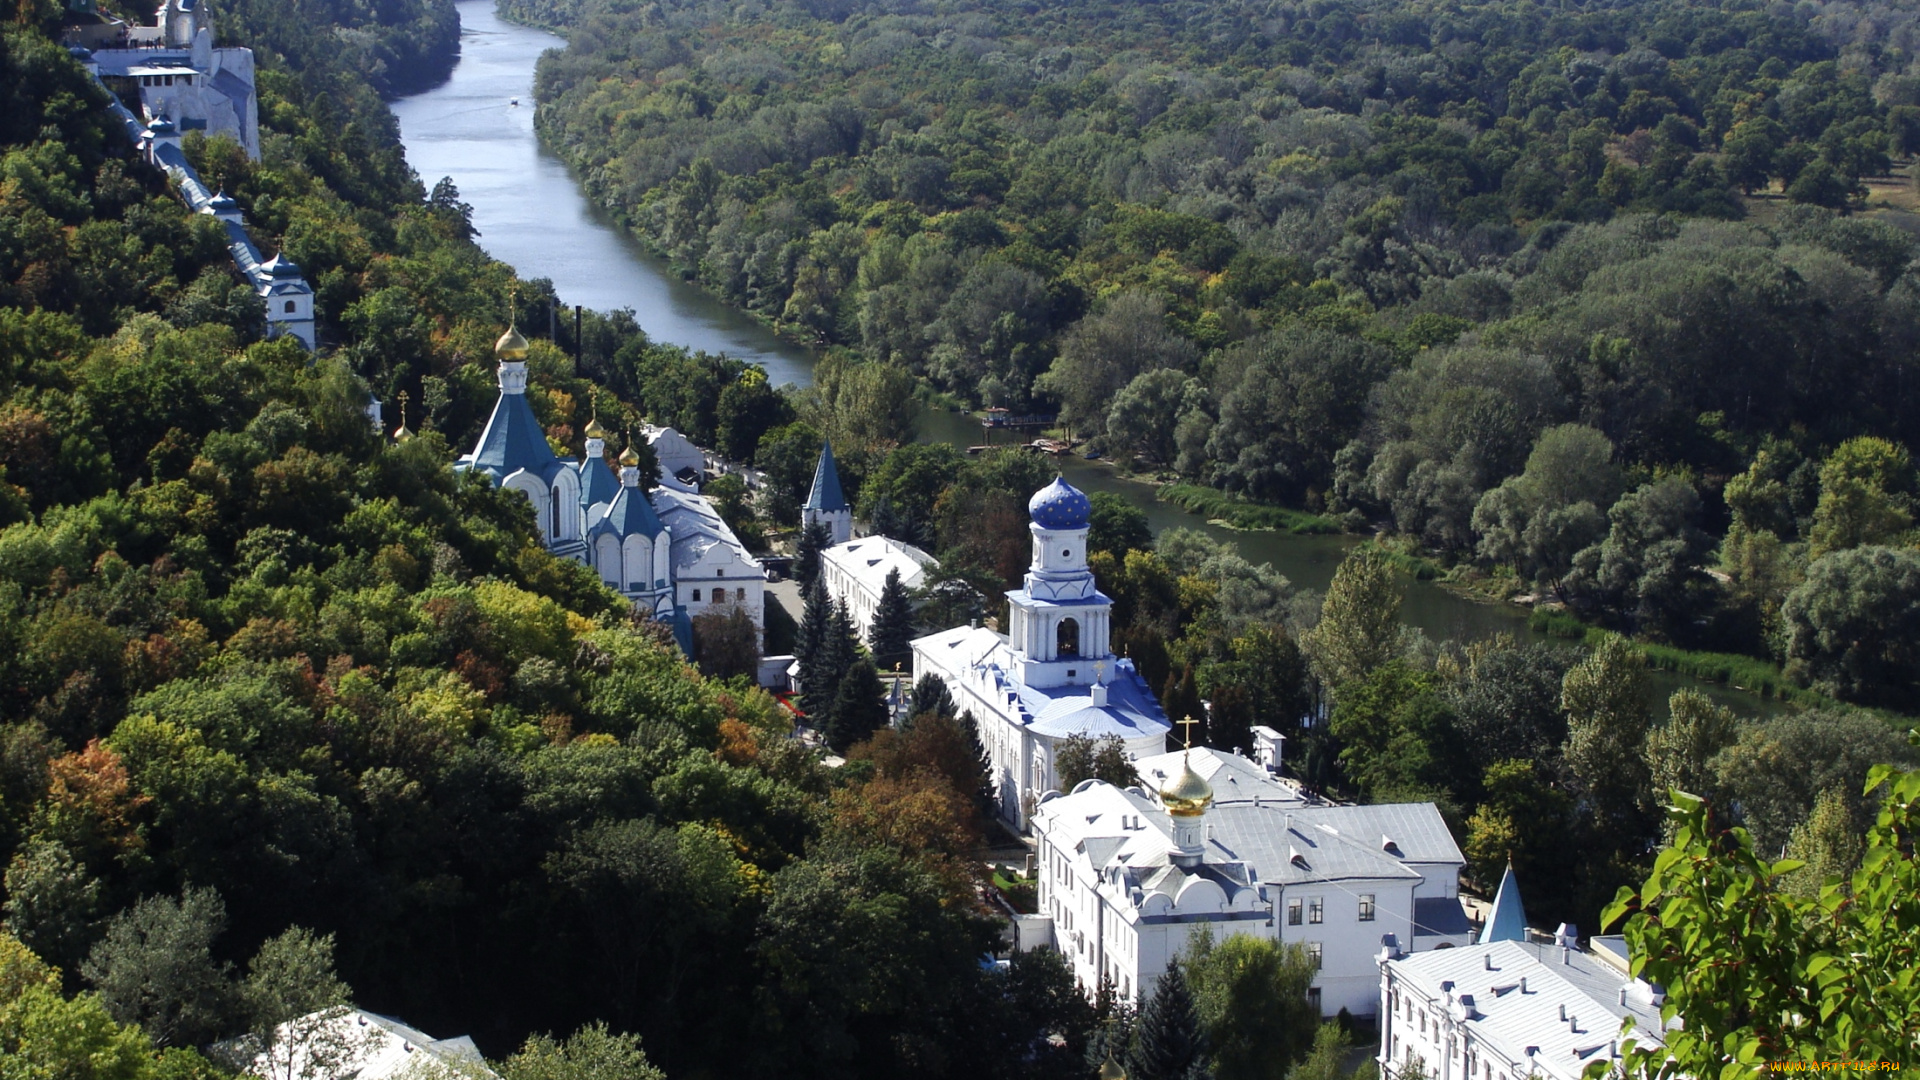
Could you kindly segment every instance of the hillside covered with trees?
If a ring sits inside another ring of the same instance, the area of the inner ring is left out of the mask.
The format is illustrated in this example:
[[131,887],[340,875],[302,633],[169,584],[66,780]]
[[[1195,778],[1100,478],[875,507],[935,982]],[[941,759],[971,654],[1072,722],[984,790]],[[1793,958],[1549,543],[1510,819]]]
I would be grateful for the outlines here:
[[[322,350],[314,357],[289,338],[262,342],[259,301],[235,278],[222,244],[121,141],[98,90],[32,11],[0,31],[0,626],[0,1050],[10,1074],[142,1080],[226,1075],[203,1048],[345,1000],[449,1035],[471,1032],[508,1076],[677,1076],[1041,1075],[1052,1058],[1077,1063],[1092,1016],[1058,963],[1019,964],[1004,978],[979,966],[997,936],[977,891],[971,790],[930,766],[929,736],[895,747],[888,769],[827,770],[790,736],[791,719],[751,683],[703,679],[663,633],[581,567],[545,554],[524,501],[450,469],[454,446],[470,443],[494,399],[492,342],[506,323],[514,275],[477,248],[456,191],[416,179],[397,145],[373,54],[418,55],[447,5],[392,3],[331,25],[325,10],[226,4],[221,33],[260,59],[262,157],[255,163],[222,140],[188,139],[195,165],[241,204],[263,249],[286,251],[316,285]],[[706,363],[648,343],[627,317],[587,319],[589,378],[551,341],[533,347],[533,404],[558,444],[575,447],[592,409],[617,428],[641,414],[616,394],[649,370],[706,371]],[[411,394],[413,438],[394,440],[399,392]],[[520,310],[552,300],[530,282]],[[370,424],[369,392],[388,404]]]

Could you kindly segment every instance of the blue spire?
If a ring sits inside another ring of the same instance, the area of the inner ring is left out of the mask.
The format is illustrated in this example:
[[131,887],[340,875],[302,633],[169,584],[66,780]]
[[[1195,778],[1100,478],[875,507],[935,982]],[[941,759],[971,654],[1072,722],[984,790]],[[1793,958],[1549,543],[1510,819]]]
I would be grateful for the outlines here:
[[1509,861],[1478,944],[1502,941],[1524,942],[1526,938],[1526,920],[1516,876]]
[[831,448],[830,441],[823,441],[823,448],[817,464],[812,487],[804,508],[824,512],[836,512],[848,509],[842,490]]
[[[548,480],[563,466],[552,450],[524,394],[525,374],[523,366],[509,374],[503,365],[502,390],[486,426],[472,452],[461,459],[462,466],[490,474],[496,482],[521,469]],[[505,384],[513,382],[512,390]]]

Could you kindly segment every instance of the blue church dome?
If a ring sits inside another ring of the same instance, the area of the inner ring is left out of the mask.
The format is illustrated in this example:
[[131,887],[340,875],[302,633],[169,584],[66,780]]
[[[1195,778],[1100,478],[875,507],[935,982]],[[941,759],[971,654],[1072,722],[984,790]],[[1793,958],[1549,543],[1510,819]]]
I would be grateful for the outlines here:
[[1037,492],[1030,500],[1028,509],[1033,522],[1046,529],[1055,530],[1070,530],[1088,527],[1091,513],[1091,502],[1084,493],[1066,483],[1062,477],[1057,476],[1053,483]]

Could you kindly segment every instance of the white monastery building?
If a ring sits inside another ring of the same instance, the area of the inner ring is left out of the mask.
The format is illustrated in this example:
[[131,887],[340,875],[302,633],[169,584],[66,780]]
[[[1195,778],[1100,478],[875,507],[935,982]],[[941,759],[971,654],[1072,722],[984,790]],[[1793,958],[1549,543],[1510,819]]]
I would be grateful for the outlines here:
[[912,644],[914,678],[935,674],[945,682],[958,710],[974,716],[988,756],[1001,816],[1023,830],[1040,795],[1055,788],[1054,752],[1058,743],[1071,736],[1120,737],[1132,759],[1164,753],[1169,721],[1129,659],[1114,657],[1109,646],[1112,601],[1099,591],[1085,560],[1091,505],[1085,494],[1058,479],[1029,500],[1032,560],[1022,588],[1006,592],[1010,608],[1009,634],[978,627],[958,627],[917,639]]
[[631,446],[621,455],[617,474],[605,457],[607,432],[595,420],[586,430],[585,456],[576,463],[555,456],[526,398],[528,342],[511,327],[498,341],[500,396],[476,446],[454,464],[457,470],[483,472],[500,486],[522,493],[532,505],[540,534],[550,552],[591,566],[606,583],[656,619],[671,625],[683,649],[691,651],[691,617],[732,605],[742,606],[764,636],[764,570],[707,501],[695,493],[662,485],[649,493],[641,488],[638,457]]
[[99,77],[127,81],[126,86],[137,90],[144,121],[167,118],[181,134],[192,131],[229,136],[255,161],[260,157],[254,58],[250,48],[215,48],[204,0],[165,0],[156,11],[155,26],[128,25],[119,19],[90,10],[74,12],[64,36],[67,45],[89,51],[81,60]]
[[859,637],[864,641],[869,636],[873,619],[889,574],[898,571],[903,586],[910,590],[924,584],[928,570],[939,566],[935,558],[918,548],[884,536],[869,536],[834,545],[821,551],[820,570],[828,596],[846,606]]
[[1641,1045],[1661,1045],[1666,1030],[1660,1014],[1665,998],[1662,988],[1630,976],[1624,941],[1618,937],[1592,939],[1592,950],[1580,949],[1576,928],[1564,925],[1551,937],[1526,932],[1516,883],[1509,868],[1481,942],[1462,948],[1405,955],[1394,938],[1386,938],[1378,958],[1380,1043],[1376,1059],[1386,1079],[1408,1072],[1416,1062],[1424,1075],[1446,1080],[1578,1080],[1588,1066],[1600,1061],[1618,1066],[1625,1020],[1632,1018],[1631,1036]]
[[1052,919],[1055,943],[1090,994],[1105,978],[1122,998],[1138,1003],[1151,995],[1155,981],[1203,925],[1218,939],[1238,933],[1306,947],[1321,969],[1309,992],[1323,1015],[1372,1016],[1379,1007],[1378,943],[1388,933],[1420,950],[1450,949],[1468,943],[1470,927],[1457,893],[1463,857],[1433,803],[1343,806],[1310,802],[1295,789],[1270,777],[1267,767],[1234,754],[1196,748],[1135,761],[1143,783],[1123,790],[1092,779],[1067,794],[1046,793],[1033,816],[1041,915]]
[[339,1008],[306,1015],[278,1026],[272,1044],[249,1057],[247,1041],[240,1040],[214,1047],[217,1054],[235,1062],[245,1074],[265,1080],[352,1078],[356,1080],[442,1080],[453,1076],[472,1080],[492,1080],[495,1076],[470,1036],[436,1039],[393,1018],[353,1008]]
[[706,467],[706,454],[685,436],[672,427],[659,427],[648,424],[642,427],[641,434],[653,451],[660,468],[660,482],[662,486],[688,492],[697,492]]

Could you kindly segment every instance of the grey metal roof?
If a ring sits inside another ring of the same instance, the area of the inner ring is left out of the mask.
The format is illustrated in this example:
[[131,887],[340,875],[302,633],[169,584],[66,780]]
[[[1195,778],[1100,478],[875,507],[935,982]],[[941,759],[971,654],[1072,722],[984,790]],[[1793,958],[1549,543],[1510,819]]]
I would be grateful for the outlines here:
[[1415,937],[1430,936],[1455,936],[1468,934],[1472,926],[1458,897],[1416,897],[1413,902],[1413,927]]
[[[1451,994],[1473,1038],[1534,1073],[1571,1080],[1593,1061],[1608,1059],[1625,1015],[1634,1017],[1634,1038],[1658,1042],[1664,1029],[1650,987],[1625,975],[1591,954],[1547,944],[1501,942],[1422,952],[1388,963],[1394,975],[1436,1002]],[[1619,1002],[1622,988],[1628,990],[1626,1004]]]

